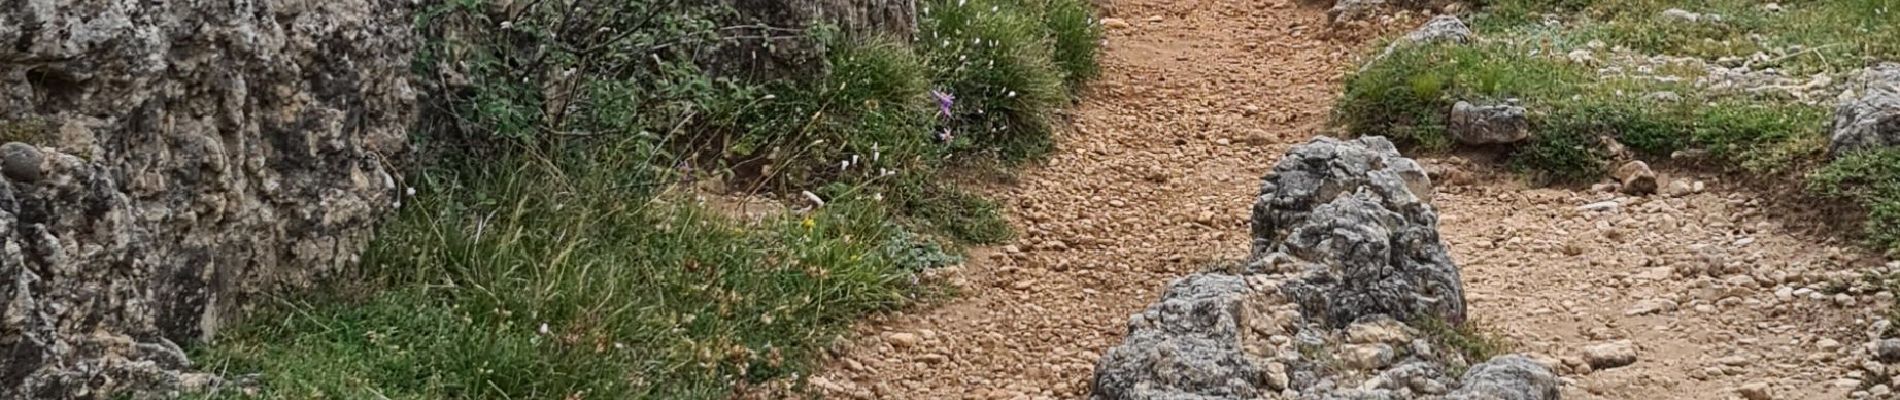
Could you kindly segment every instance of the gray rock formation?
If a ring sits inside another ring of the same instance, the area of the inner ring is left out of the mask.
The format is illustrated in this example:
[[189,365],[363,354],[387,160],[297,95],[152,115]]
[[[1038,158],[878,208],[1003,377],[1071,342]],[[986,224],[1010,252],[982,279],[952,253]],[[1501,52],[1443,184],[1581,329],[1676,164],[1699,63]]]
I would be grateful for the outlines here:
[[1469,42],[1474,36],[1468,25],[1456,16],[1447,14],[1442,14],[1432,18],[1415,30],[1394,40],[1374,59],[1361,65],[1362,70],[1403,47],[1425,45],[1437,43],[1463,44]]
[[1836,108],[1830,139],[1829,154],[1836,157],[1855,150],[1900,146],[1900,64],[1888,63],[1863,70],[1850,87],[1858,88],[1857,93],[1850,91]]
[[1428,203],[1433,189],[1425,171],[1414,160],[1403,158],[1385,138],[1371,137],[1348,141],[1322,137],[1292,149],[1265,178],[1252,212],[1253,263],[1269,272],[1300,272],[1306,278],[1286,286],[1284,291],[1308,312],[1335,327],[1343,327],[1366,315],[1383,314],[1403,319],[1430,316],[1461,324],[1465,310],[1459,274],[1437,233],[1437,216]]
[[1523,107],[1508,104],[1490,105],[1476,105],[1460,100],[1454,106],[1447,118],[1447,132],[1451,138],[1459,143],[1471,145],[1507,144],[1520,142],[1530,138],[1528,111]]
[[1560,398],[1558,378],[1545,367],[1524,356],[1516,355],[1506,355],[1497,357],[1468,369],[1461,380],[1463,386],[1446,397],[1447,400],[1531,400]]
[[414,115],[410,81],[410,2],[394,0],[288,0],[257,2],[118,2],[52,0],[9,2],[0,13],[0,105],[4,179],[0,181],[0,361],[0,398],[107,398],[127,390],[163,392],[204,384],[205,376],[177,373],[190,365],[177,344],[208,338],[252,295],[278,287],[300,285],[320,274],[355,262],[374,222],[399,201],[400,186],[387,165],[406,151],[406,135]]
[[1466,365],[1461,352],[1433,344],[1419,328],[1399,322],[1432,319],[1460,323],[1465,311],[1458,273],[1436,233],[1436,215],[1427,202],[1431,184],[1417,163],[1403,157],[1384,138],[1370,137],[1347,141],[1321,137],[1290,150],[1265,179],[1253,215],[1254,255],[1244,271],[1208,272],[1175,280],[1159,302],[1131,318],[1126,342],[1106,352],[1096,367],[1093,399],[1234,399],[1262,397],[1312,399],[1556,399],[1556,379],[1548,370],[1521,357],[1502,357],[1470,369],[1462,379],[1444,374],[1448,367]]
[[1459,43],[1467,43],[1473,35],[1468,25],[1456,16],[1448,14],[1441,14],[1432,18],[1415,30],[1397,40],[1409,44],[1420,44],[1440,42]]
[[1380,9],[1386,6],[1386,0],[1336,0],[1327,12],[1330,21],[1334,24],[1367,19],[1377,14]]
[[1197,274],[1175,280],[1164,293],[1161,300],[1131,318],[1125,344],[1110,350],[1101,359],[1093,392],[1096,399],[1203,399],[1252,398],[1259,394],[1261,367],[1247,359],[1240,347],[1240,303],[1249,288],[1244,280],[1236,276],[1215,274]]

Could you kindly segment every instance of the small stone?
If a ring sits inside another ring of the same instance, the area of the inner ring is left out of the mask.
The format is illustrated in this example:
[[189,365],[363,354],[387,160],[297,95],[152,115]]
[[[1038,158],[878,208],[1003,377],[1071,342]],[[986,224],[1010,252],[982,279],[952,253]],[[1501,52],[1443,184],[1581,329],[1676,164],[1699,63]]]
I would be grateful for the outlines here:
[[1889,363],[1900,362],[1900,339],[1888,338],[1890,339],[1882,339],[1876,342],[1874,348],[1874,354],[1878,360]]
[[1342,349],[1342,357],[1347,366],[1353,368],[1361,370],[1375,370],[1390,365],[1395,357],[1394,349],[1389,345],[1381,343],[1366,345],[1345,345]]
[[1680,197],[1690,195],[1696,193],[1690,182],[1680,179],[1671,181],[1671,182],[1663,192],[1666,195],[1673,197]]
[[1101,20],[1102,26],[1109,29],[1117,29],[1115,30],[1131,28],[1133,26],[1125,20],[1117,18],[1105,18]]
[[1658,179],[1656,174],[1644,161],[1630,161],[1617,168],[1613,175],[1622,185],[1621,190],[1625,193],[1636,195],[1643,195],[1655,193],[1658,188]]
[[1720,358],[1714,361],[1718,364],[1726,366],[1741,367],[1749,365],[1749,360],[1745,357],[1737,355],[1738,356],[1731,356]]
[[1625,316],[1633,316],[1650,314],[1675,310],[1679,306],[1676,302],[1666,299],[1650,299],[1637,302],[1635,305],[1625,310]]
[[1144,20],[1149,23],[1159,23],[1164,21],[1163,17],[1159,15],[1153,15],[1149,17]]
[[1454,106],[1450,113],[1447,131],[1453,139],[1461,143],[1471,145],[1504,144],[1520,142],[1530,138],[1528,111],[1523,107],[1512,105],[1475,105],[1469,102],[1459,101]]
[[1264,376],[1266,385],[1273,390],[1283,390],[1288,388],[1290,384],[1290,378],[1288,374],[1286,365],[1278,362],[1270,362],[1265,367],[1265,371]]
[[901,332],[897,333],[893,333],[886,336],[887,341],[895,347],[902,348],[914,347],[921,340],[916,334]]
[[10,142],[0,146],[0,173],[10,179],[22,182],[35,182],[43,176],[41,165],[44,157],[37,147],[19,142]]
[[1750,400],[1772,400],[1772,396],[1769,384],[1762,382],[1752,382],[1743,385],[1736,389],[1736,392],[1745,399]]
[[1839,351],[1844,346],[1839,342],[1830,338],[1823,338],[1816,342],[1816,345],[1821,351],[1830,353]]
[[1702,19],[1703,15],[1685,10],[1672,8],[1666,10],[1661,14],[1666,18],[1686,22],[1696,22]]
[[1593,345],[1583,348],[1582,353],[1585,361],[1595,370],[1599,370],[1624,366],[1632,364],[1637,361],[1637,352],[1633,342],[1626,340],[1620,340],[1612,342]]
[[1347,330],[1348,341],[1361,344],[1380,343],[1404,343],[1410,341],[1411,337],[1405,330],[1404,325],[1393,320],[1383,319],[1375,322],[1363,322],[1350,325]]

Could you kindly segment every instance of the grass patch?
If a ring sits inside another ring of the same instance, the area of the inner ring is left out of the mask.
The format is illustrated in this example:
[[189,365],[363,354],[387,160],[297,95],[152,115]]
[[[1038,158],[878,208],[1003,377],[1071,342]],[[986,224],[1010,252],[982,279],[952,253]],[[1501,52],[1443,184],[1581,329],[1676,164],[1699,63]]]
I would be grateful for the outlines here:
[[[809,74],[768,83],[712,76],[696,62],[729,40],[716,22],[733,11],[692,2],[611,0],[561,4],[459,0],[425,5],[416,26],[426,39],[415,64],[430,93],[417,136],[423,170],[407,179],[418,191],[380,231],[359,265],[319,290],[275,298],[193,354],[206,369],[233,375],[257,374],[256,395],[220,392],[214,398],[635,398],[722,399],[759,382],[799,376],[854,319],[937,294],[916,282],[917,271],[960,262],[954,242],[995,243],[1014,235],[993,202],[963,191],[946,178],[952,166],[997,159],[1022,160],[1047,150],[1057,110],[1090,75],[1100,29],[1081,0],[928,2],[916,44],[842,35],[825,26],[787,36],[825,50]],[[737,221],[695,201],[710,188],[776,197],[801,206],[759,223]],[[956,99],[939,105],[932,90]]]
[[[1485,362],[1494,357],[1512,352],[1516,345],[1504,337],[1491,332],[1487,324],[1480,320],[1469,320],[1462,324],[1454,325],[1437,318],[1425,318],[1416,323],[1422,334],[1437,347],[1456,351],[1467,361],[1467,365]],[[1462,375],[1463,371],[1448,371],[1453,376]]]
[[[1472,24],[1485,40],[1473,44],[1409,46],[1376,61],[1349,79],[1334,118],[1354,135],[1385,135],[1404,145],[1433,150],[1448,148],[1444,118],[1454,101],[1493,102],[1513,98],[1530,109],[1533,138],[1513,149],[1508,162],[1524,171],[1556,181],[1584,181],[1601,178],[1616,157],[1603,139],[1613,139],[1639,158],[1661,158],[1689,149],[1736,171],[1771,174],[1808,173],[1810,189],[1822,196],[1856,201],[1869,210],[1865,234],[1881,247],[1900,250],[1900,202],[1900,189],[1894,189],[1896,156],[1883,153],[1853,155],[1829,162],[1824,155],[1832,111],[1825,100],[1808,103],[1777,93],[1711,92],[1692,83],[1710,72],[1692,62],[1636,66],[1607,61],[1624,70],[1643,69],[1645,74],[1600,73],[1604,60],[1571,61],[1569,53],[1585,49],[1594,57],[1608,57],[1615,49],[1630,49],[1640,54],[1686,56],[1709,64],[1777,71],[1793,78],[1825,73],[1839,80],[1867,65],[1900,57],[1900,0],[1792,1],[1770,6],[1760,2],[1737,0],[1694,2],[1675,0],[1494,0],[1482,2]],[[1673,15],[1697,13],[1695,22]]]
[[448,184],[425,188],[365,254],[364,279],[380,291],[351,298],[288,299],[221,339],[221,344],[199,357],[203,364],[230,371],[265,371],[266,398],[724,398],[734,386],[783,376],[809,366],[815,353],[857,315],[907,304],[918,291],[910,274],[953,259],[887,219],[880,203],[843,199],[809,214],[790,214],[753,226],[738,224],[674,195],[650,193],[650,180],[600,166],[636,167],[642,159],[619,157],[572,166],[527,162],[447,179]]
[[1867,237],[1876,244],[1888,249],[1900,249],[1900,150],[1881,150],[1850,153],[1810,174],[1809,189],[1826,197],[1854,201],[1870,211],[1863,228]]

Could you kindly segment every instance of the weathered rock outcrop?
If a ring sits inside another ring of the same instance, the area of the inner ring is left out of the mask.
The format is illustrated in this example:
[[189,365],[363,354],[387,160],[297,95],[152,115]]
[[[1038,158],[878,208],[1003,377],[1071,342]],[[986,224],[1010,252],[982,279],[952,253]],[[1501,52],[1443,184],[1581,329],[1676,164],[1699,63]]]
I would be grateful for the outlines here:
[[1466,316],[1459,274],[1437,233],[1437,218],[1429,203],[1431,182],[1417,163],[1404,157],[1384,138],[1370,137],[1347,141],[1321,137],[1291,150],[1264,180],[1253,214],[1254,255],[1243,271],[1206,272],[1175,280],[1159,302],[1130,319],[1127,341],[1105,353],[1096,366],[1093,399],[1235,399],[1240,398],[1367,399],[1455,398],[1460,399],[1556,399],[1556,377],[1545,367],[1516,356],[1502,356],[1469,368],[1461,378],[1444,372],[1469,365],[1462,352],[1439,345],[1421,323],[1432,321],[1459,324]]
[[1527,108],[1511,104],[1477,105],[1459,100],[1449,112],[1446,133],[1454,140],[1460,143],[1470,145],[1507,144],[1528,140],[1531,136]]
[[1302,274],[1283,290],[1312,317],[1338,329],[1365,315],[1383,314],[1402,319],[1436,317],[1454,323],[1463,322],[1465,309],[1459,274],[1437,233],[1437,216],[1427,202],[1433,191],[1425,170],[1412,160],[1400,156],[1393,144],[1380,137],[1349,141],[1320,138],[1291,150],[1265,178],[1251,216],[1254,260],[1250,268],[1260,272]]
[[1829,154],[1837,157],[1845,153],[1865,149],[1900,146],[1900,64],[1886,63],[1863,71],[1851,86],[1859,92],[1849,92],[1836,108],[1830,140]]
[[406,0],[288,0],[257,2],[117,2],[53,0],[9,2],[0,15],[0,140],[5,141],[4,180],[0,180],[0,367],[0,398],[102,398],[127,389],[162,393],[204,383],[204,376],[178,373],[189,365],[177,344],[209,337],[252,294],[304,281],[353,262],[376,220],[399,201],[400,186],[387,165],[403,153],[414,111],[408,71],[412,41]]

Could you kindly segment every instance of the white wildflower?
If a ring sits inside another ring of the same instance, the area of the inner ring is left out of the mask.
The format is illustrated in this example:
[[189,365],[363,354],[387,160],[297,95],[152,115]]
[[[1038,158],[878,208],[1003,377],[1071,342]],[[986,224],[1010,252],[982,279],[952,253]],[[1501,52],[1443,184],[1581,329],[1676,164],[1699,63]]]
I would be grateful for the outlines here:
[[542,335],[546,335],[550,332],[548,324],[544,323],[541,323],[538,328],[538,333]]
[[1013,91],[1009,91],[1006,95],[1007,98],[1013,98],[1017,96],[1017,92]]
[[405,193],[408,196],[413,196],[417,193],[416,192],[415,188],[411,187],[407,187]]

